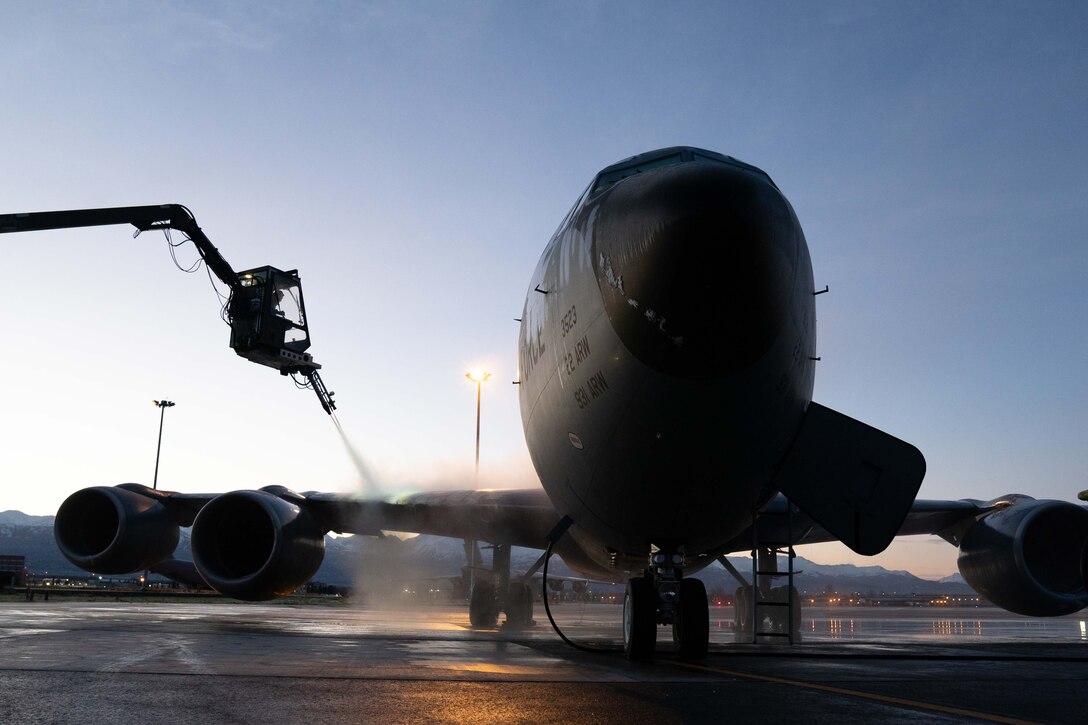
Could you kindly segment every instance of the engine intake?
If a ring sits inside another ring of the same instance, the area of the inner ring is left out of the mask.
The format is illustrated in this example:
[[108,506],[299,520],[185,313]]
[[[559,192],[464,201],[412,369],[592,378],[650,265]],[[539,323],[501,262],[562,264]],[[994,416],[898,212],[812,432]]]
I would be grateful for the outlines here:
[[149,568],[169,558],[177,546],[179,539],[179,527],[164,505],[152,498],[122,487],[93,487],[80,490],[68,497],[58,510],[54,524],[54,536],[59,549],[70,562],[87,571],[113,575],[123,574]]
[[312,577],[322,563],[324,552],[324,532],[309,514],[297,505],[264,490],[256,491],[236,491],[218,496],[203,507],[193,525],[191,540],[194,565],[205,581],[222,594],[246,601],[262,601],[289,594]]
[[1078,611],[1088,605],[1088,509],[1071,503],[1053,500],[1039,500],[1017,495],[999,499],[989,505],[1009,500],[1009,505],[985,516],[966,531],[960,544],[958,567],[967,583],[992,602],[1012,612],[1033,616],[1058,616]]

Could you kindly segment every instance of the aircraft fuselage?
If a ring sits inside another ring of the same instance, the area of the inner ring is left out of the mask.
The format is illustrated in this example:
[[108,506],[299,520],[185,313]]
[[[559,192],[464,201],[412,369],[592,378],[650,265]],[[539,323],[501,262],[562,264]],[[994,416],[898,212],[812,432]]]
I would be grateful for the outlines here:
[[790,204],[764,172],[727,157],[690,148],[670,148],[633,157],[601,171],[572,209],[547,246],[530,282],[519,338],[520,405],[528,448],[543,486],[559,513],[569,515],[575,524],[571,534],[598,565],[627,573],[644,569],[650,547],[684,547],[690,571],[710,562],[723,545],[751,523],[753,512],[774,494],[774,474],[797,432],[814,389],[815,323],[812,268],[805,238]]

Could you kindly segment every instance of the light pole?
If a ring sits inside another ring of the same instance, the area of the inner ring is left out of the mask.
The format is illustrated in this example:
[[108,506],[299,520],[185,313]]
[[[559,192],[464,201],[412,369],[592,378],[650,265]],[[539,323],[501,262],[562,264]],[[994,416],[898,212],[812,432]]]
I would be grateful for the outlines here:
[[160,424],[157,447],[155,469],[153,483],[153,489],[157,491],[157,477],[159,466],[159,459],[161,451],[161,443],[165,409],[169,407],[173,407],[176,403],[166,400],[153,400],[153,402],[160,410]]
[[478,370],[473,370],[465,374],[466,378],[476,383],[477,389],[476,441],[475,456],[475,486],[479,487],[480,434],[481,389],[483,383],[491,377],[491,373]]

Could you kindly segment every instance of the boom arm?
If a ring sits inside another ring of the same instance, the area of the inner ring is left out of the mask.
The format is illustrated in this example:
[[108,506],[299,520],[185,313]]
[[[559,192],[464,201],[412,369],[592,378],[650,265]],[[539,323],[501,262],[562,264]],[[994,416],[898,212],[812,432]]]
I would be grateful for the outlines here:
[[201,230],[192,214],[185,206],[175,204],[152,206],[137,206],[14,214],[0,216],[0,233],[122,224],[131,224],[141,231],[170,228],[181,231],[189,236],[211,271],[225,284],[233,290],[238,284],[238,275]]
[[285,272],[269,266],[248,270],[240,274],[235,271],[199,227],[192,213],[181,204],[156,205],[56,211],[0,215],[0,233],[32,231],[120,224],[132,224],[139,231],[175,229],[187,235],[212,273],[230,289],[227,311],[232,331],[230,345],[237,354],[257,363],[278,369],[283,375],[301,373],[308,379],[325,411],[331,415],[336,405],[317,372],[320,367],[305,350],[311,345],[297,269]]

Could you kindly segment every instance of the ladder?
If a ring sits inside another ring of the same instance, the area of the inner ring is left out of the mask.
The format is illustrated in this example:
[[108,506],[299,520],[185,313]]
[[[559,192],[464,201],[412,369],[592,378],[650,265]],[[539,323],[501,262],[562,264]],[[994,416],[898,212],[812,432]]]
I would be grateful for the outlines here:
[[[794,560],[796,554],[793,544],[793,504],[787,500],[785,511],[767,510],[757,513],[753,521],[752,566],[752,643],[759,643],[761,638],[787,638],[791,645],[795,643],[794,617],[799,614],[799,609],[795,609]],[[785,541],[762,539],[760,522],[770,517],[785,517]],[[771,584],[786,577],[786,601],[776,599],[763,599],[763,583],[769,591]],[[785,631],[776,630],[772,623],[781,621],[781,616],[771,616],[772,629],[763,631],[762,613],[767,609],[780,613],[785,610]],[[778,555],[786,555],[788,564],[786,573],[779,571],[777,559]]]

